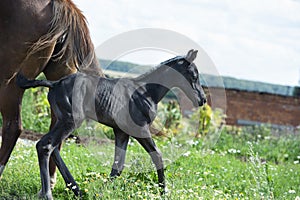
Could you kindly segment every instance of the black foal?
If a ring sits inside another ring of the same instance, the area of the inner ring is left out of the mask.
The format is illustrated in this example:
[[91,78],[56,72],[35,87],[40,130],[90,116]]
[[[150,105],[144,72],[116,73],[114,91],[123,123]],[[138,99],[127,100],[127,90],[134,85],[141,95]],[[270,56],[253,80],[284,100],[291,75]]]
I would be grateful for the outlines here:
[[134,137],[150,155],[157,169],[159,185],[163,188],[165,188],[164,168],[161,153],[155,144],[150,134],[149,127],[156,116],[157,108],[157,104],[171,88],[178,87],[183,90],[196,107],[203,105],[206,101],[205,95],[200,85],[198,70],[193,62],[198,52],[191,49],[186,56],[179,56],[164,62],[154,69],[136,78],[131,79],[125,78],[115,79],[111,79],[95,76],[90,76],[80,73],[73,74],[55,82],[44,80],[28,80],[22,75],[18,73],[17,82],[20,87],[26,89],[26,88],[42,86],[49,87],[48,99],[52,109],[57,119],[55,126],[38,142],[36,146],[38,154],[42,186],[41,195],[43,198],[52,199],[50,186],[49,165],[49,157],[52,156],[68,187],[73,190],[76,195],[80,195],[80,191],[78,186],[60,156],[57,146],[76,128],[81,124],[84,119],[92,119],[109,126],[113,128],[115,136],[115,156],[110,176],[114,177],[120,175],[123,169],[128,141],[130,136]]

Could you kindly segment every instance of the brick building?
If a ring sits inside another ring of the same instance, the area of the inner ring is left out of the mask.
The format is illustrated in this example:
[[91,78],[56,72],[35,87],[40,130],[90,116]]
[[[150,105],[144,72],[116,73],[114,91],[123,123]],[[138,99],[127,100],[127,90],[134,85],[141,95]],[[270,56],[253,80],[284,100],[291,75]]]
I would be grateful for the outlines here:
[[[204,75],[201,81],[208,99],[208,103],[213,109],[220,108],[224,111],[227,117],[226,120],[226,124],[231,125],[251,125],[270,124],[276,128],[294,128],[300,125],[300,87],[295,87],[285,86],[237,79],[229,77],[220,77],[216,77],[209,75]],[[188,110],[191,110],[191,106],[183,103],[181,107],[185,114],[189,114]],[[181,94],[179,98],[183,98]]]
[[[226,107],[222,101],[215,101],[214,106],[215,108],[219,108],[226,109],[226,114],[227,116],[226,123],[230,125],[254,125],[266,123],[271,124],[278,127],[282,126],[295,127],[300,125],[300,97],[289,95],[274,94],[265,92],[248,91],[244,90],[227,88],[225,89],[226,101]],[[218,99],[218,92],[224,91],[224,88],[205,88],[206,92],[208,93],[212,91],[214,92],[214,98]],[[209,97],[208,102],[211,106],[211,101]],[[219,98],[222,99],[221,95]]]

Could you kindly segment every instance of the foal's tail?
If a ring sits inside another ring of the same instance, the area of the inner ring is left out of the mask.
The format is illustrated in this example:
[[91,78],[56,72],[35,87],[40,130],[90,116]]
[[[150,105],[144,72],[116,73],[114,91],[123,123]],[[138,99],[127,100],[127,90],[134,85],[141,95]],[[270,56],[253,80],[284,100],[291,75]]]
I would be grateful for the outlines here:
[[20,73],[18,73],[16,77],[16,82],[17,84],[20,88],[25,89],[37,87],[41,86],[51,88],[53,88],[56,81],[42,80],[30,80],[25,77],[25,76]]

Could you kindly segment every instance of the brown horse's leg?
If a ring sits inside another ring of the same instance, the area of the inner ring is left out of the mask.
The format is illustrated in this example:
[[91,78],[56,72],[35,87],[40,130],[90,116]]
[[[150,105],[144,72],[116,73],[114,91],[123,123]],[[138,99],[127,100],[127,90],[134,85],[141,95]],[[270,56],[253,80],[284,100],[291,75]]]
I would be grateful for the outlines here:
[[[51,189],[53,189],[56,183],[56,165],[53,159],[51,158],[53,157],[50,157],[49,166],[50,182]],[[51,108],[51,119],[50,130],[52,130],[57,120],[57,119],[54,114]],[[60,143],[57,148],[60,150],[62,144]]]
[[[55,189],[54,188],[56,184],[57,175],[56,174],[56,164],[53,159],[51,155],[49,163],[50,184],[51,188],[51,189]],[[61,150],[62,144],[63,143],[60,143],[57,148],[58,148],[59,152]]]
[[5,166],[9,159],[11,153],[21,132],[21,120],[20,113],[22,96],[24,91],[21,89],[19,89],[15,84],[13,80],[9,85],[3,86],[0,89],[0,110],[3,118],[2,137],[2,141],[0,151],[0,177],[2,174]]

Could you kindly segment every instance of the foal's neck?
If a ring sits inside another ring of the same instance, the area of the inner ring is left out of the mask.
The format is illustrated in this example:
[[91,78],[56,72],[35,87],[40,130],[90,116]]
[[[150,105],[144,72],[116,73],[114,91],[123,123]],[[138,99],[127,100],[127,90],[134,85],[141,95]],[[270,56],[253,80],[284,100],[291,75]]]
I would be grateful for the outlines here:
[[141,85],[145,88],[147,97],[148,96],[157,104],[166,94],[169,90],[175,86],[175,84],[176,80],[173,79],[171,71],[173,74],[175,70],[170,67],[166,65],[162,65],[147,73],[140,76],[136,78],[137,83]]

